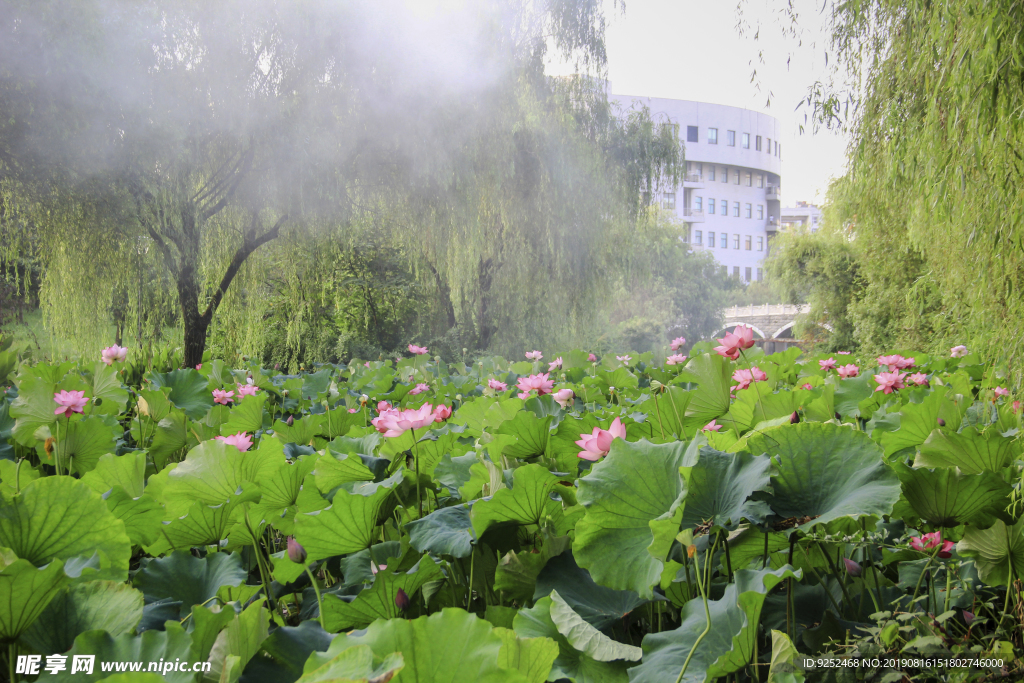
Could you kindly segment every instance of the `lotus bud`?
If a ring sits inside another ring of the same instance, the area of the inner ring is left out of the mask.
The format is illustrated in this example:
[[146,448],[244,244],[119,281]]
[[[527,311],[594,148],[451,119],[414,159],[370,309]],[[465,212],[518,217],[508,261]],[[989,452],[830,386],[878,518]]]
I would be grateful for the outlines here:
[[974,613],[963,609],[962,614],[965,622],[969,627],[976,617]]
[[796,411],[795,411],[791,414],[790,419],[790,424],[796,424],[800,422],[800,417],[798,412]]
[[280,363],[276,363],[274,366],[274,370],[276,371],[280,370]]
[[405,589],[399,588],[395,597],[395,603],[399,610],[404,611],[408,609],[410,603],[410,599],[404,590]]
[[612,394],[615,392],[615,387],[613,386],[609,386],[609,393]]
[[293,425],[294,421],[294,417],[293,415],[289,415],[286,421],[286,424],[290,427]]
[[656,380],[651,380],[651,381],[650,385],[652,389],[656,391],[662,389],[663,385],[660,381]]
[[840,413],[836,412],[835,415],[835,419],[839,421],[842,419]]
[[296,541],[293,536],[289,536],[287,540],[287,557],[293,562],[299,564],[305,564],[307,554],[303,546]]
[[854,561],[848,558],[843,558],[844,564],[847,571],[849,575],[855,577],[859,577],[862,573],[862,569],[861,565]]
[[937,422],[940,427],[942,427],[946,426],[946,423],[944,419],[938,417]]
[[434,361],[439,363],[441,362],[441,358],[439,355],[435,355],[434,360]]
[[460,402],[463,401],[463,396],[460,394],[456,394],[455,399]]
[[285,389],[284,391],[283,389],[282,395],[287,398],[289,395],[289,390]]

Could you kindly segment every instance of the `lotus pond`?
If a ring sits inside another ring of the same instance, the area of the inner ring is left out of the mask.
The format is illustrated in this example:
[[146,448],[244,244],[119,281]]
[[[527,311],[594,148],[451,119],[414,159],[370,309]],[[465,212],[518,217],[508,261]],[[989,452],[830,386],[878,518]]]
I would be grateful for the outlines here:
[[208,359],[199,368],[173,369],[173,358],[144,365],[114,351],[94,362],[30,363],[0,349],[0,548],[0,630],[12,679],[102,681],[110,672],[24,674],[14,670],[18,656],[95,655],[97,661],[209,661],[210,673],[121,674],[120,681],[303,681],[671,683],[682,681],[942,681],[1021,680],[1024,543],[1020,410],[1000,370],[959,348],[942,358],[903,352],[884,357],[803,356],[798,349],[772,355],[726,340],[724,349],[704,342],[670,356],[596,356],[577,350],[514,362],[495,357],[447,365],[416,346],[408,358],[317,367],[293,376],[252,363],[236,368]]

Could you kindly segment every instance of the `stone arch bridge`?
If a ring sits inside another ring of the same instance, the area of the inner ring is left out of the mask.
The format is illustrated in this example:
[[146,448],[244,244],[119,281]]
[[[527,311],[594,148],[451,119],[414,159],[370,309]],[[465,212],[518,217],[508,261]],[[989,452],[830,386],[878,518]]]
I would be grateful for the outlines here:
[[[753,330],[755,343],[762,346],[767,353],[784,350],[790,346],[804,343],[794,338],[793,328],[798,316],[809,311],[809,305],[775,304],[766,304],[762,305],[734,306],[724,310],[725,324],[722,330],[714,336],[719,337],[727,330],[732,330],[738,325],[748,326]],[[832,328],[826,323],[819,323],[822,327],[831,332]]]

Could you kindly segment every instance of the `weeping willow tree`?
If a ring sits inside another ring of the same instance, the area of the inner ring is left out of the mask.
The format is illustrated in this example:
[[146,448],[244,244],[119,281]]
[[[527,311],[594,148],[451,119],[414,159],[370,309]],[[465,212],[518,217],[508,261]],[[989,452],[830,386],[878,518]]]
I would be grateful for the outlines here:
[[[1,228],[18,245],[33,243],[42,275],[40,299],[50,331],[93,347],[100,336],[140,337],[164,330],[166,303],[172,299],[186,365],[198,364],[211,338],[219,354],[261,354],[274,347],[287,363],[328,355],[348,340],[371,337],[390,353],[414,335],[446,339],[448,345],[507,351],[521,344],[571,340],[590,329],[604,291],[613,226],[640,216],[659,181],[677,176],[683,157],[674,128],[637,111],[622,122],[610,113],[598,76],[604,68],[603,19],[599,3],[583,0],[530,3],[494,0],[449,17],[463,32],[427,39],[424,22],[444,23],[446,17],[410,16],[404,3],[307,3],[297,7],[261,2],[5,0],[0,18],[0,119],[0,168],[9,198],[32,210],[0,218]],[[560,81],[544,77],[544,54],[553,47],[587,74]],[[18,247],[0,256],[9,275],[24,252]]]
[[830,4],[831,50],[837,78],[813,86],[808,97],[819,124],[846,127],[851,133],[849,172],[831,187],[828,197],[831,230],[851,245],[862,281],[847,312],[857,340],[871,350],[903,345],[945,352],[960,343],[1012,364],[1024,351],[1021,323],[1024,318],[1024,182],[1024,5],[1013,0],[863,0]]

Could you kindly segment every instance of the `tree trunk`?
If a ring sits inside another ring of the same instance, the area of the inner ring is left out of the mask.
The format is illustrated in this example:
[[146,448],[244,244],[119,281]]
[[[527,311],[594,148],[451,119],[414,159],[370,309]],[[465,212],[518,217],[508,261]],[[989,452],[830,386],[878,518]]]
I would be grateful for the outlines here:
[[179,303],[181,308],[184,336],[184,351],[183,368],[193,368],[202,363],[202,358],[205,347],[207,333],[212,317],[200,313],[199,308],[200,287],[196,277],[196,272],[194,267],[187,265],[178,273],[177,284]]

